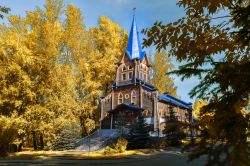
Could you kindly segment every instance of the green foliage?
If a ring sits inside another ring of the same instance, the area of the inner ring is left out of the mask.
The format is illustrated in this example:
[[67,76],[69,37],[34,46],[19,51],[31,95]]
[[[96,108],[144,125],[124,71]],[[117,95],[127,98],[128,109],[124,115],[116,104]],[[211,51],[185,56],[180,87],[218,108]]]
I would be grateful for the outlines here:
[[68,150],[73,149],[75,148],[75,144],[81,137],[80,133],[81,131],[80,127],[73,126],[69,125],[70,126],[66,126],[66,128],[62,130],[60,134],[57,138],[53,144],[52,149],[55,150]]
[[183,130],[184,125],[180,122],[176,120],[168,120],[167,122],[164,130],[163,133],[166,134],[166,140],[168,145],[173,146],[177,146],[181,145],[181,140],[186,137],[186,136]]
[[[201,134],[201,141],[193,148],[193,152],[190,156],[190,159],[195,159],[202,155],[208,155],[209,159],[207,165],[250,165],[250,147],[247,138],[250,134],[250,114],[244,116],[241,110],[247,105],[250,94],[250,53],[249,43],[250,39],[249,24],[249,12],[250,7],[249,0],[235,0],[229,1],[225,0],[221,1],[207,0],[208,1],[186,0],[180,0],[178,5],[185,8],[186,16],[166,25],[161,22],[156,22],[152,28],[143,30],[148,38],[144,40],[144,45],[147,46],[154,44],[160,50],[169,47],[171,56],[175,56],[178,61],[186,63],[177,70],[172,72],[180,76],[185,79],[195,76],[202,80],[190,93],[191,97],[205,98],[209,98],[208,105],[201,108],[200,115],[204,115],[195,123],[196,128]],[[218,15],[218,13],[225,13],[225,16]]]
[[128,142],[125,138],[121,137],[119,138],[118,138],[117,142],[111,145],[112,146],[107,146],[104,151],[104,154],[107,155],[118,153],[122,153],[125,152],[128,144]]
[[147,125],[142,115],[141,111],[138,111],[137,118],[137,122],[133,125],[132,125],[128,135],[127,137],[128,139],[128,149],[141,149],[147,147],[149,142],[149,125]]
[[11,9],[0,5],[0,18],[3,18],[3,14],[8,14],[10,10]]

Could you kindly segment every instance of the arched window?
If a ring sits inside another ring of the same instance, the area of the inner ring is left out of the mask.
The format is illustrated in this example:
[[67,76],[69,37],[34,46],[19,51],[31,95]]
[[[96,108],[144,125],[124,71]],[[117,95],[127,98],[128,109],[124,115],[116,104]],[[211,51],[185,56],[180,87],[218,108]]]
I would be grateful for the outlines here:
[[123,102],[123,95],[124,94],[120,93],[118,95],[118,104],[124,103]]
[[134,104],[135,106],[136,102],[136,92],[133,90],[131,93],[131,104]]
[[132,66],[130,64],[128,67],[128,70],[132,70]]

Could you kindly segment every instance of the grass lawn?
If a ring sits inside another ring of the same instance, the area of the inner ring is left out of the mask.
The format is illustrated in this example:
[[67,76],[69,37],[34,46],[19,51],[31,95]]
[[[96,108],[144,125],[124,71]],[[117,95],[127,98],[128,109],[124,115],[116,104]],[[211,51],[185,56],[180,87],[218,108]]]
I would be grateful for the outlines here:
[[56,157],[61,157],[77,159],[117,159],[122,158],[133,155],[140,154],[149,154],[155,151],[156,150],[150,149],[141,149],[139,150],[128,150],[123,153],[115,153],[107,155],[104,155],[104,151],[90,152],[90,153],[79,151],[35,151],[25,151],[13,153],[12,153],[8,156],[9,157],[3,158],[8,160],[17,159],[42,159]]

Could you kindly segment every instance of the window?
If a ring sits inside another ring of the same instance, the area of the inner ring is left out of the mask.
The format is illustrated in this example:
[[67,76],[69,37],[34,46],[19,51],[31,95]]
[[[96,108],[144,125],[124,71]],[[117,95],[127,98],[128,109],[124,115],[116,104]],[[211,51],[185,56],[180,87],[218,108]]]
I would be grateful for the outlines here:
[[146,71],[146,65],[145,64],[141,64],[140,67],[142,71]]
[[144,81],[148,80],[147,79],[145,72],[144,75]]
[[126,65],[124,65],[122,69],[122,71],[126,71]]
[[124,94],[120,93],[118,95],[118,104],[124,103],[123,102],[123,95]]
[[129,77],[128,75],[129,79],[130,80],[131,80],[133,76],[133,72],[129,72]]
[[132,70],[132,66],[130,64],[128,67],[128,70]]
[[131,104],[135,105],[136,101],[136,92],[133,90],[131,93]]
[[122,76],[122,81],[125,81],[126,79],[126,73],[123,73]]

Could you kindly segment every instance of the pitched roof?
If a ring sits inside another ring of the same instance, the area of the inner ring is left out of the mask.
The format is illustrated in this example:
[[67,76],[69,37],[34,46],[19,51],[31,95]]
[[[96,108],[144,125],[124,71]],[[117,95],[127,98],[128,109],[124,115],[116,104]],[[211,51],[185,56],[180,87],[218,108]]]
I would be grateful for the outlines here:
[[169,95],[165,95],[159,94],[158,95],[159,98],[169,102],[175,104],[179,106],[190,110],[191,108],[192,110],[191,103],[187,103],[181,100],[176,98],[171,95],[167,94]]
[[137,28],[135,16],[133,16],[133,19],[131,28],[130,32],[127,46],[126,51],[127,54],[129,55],[130,59],[135,59],[137,58],[141,60],[144,58],[145,53],[146,52],[142,51],[140,40],[139,37],[138,28]]

